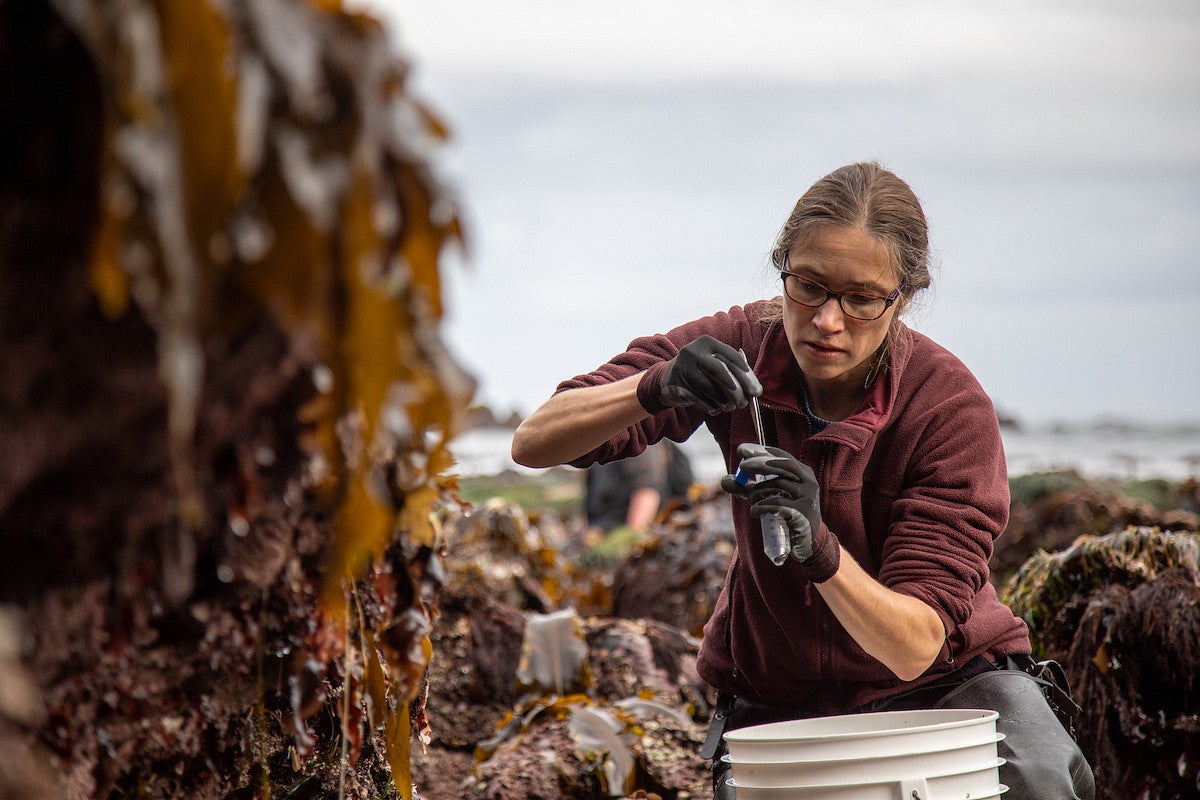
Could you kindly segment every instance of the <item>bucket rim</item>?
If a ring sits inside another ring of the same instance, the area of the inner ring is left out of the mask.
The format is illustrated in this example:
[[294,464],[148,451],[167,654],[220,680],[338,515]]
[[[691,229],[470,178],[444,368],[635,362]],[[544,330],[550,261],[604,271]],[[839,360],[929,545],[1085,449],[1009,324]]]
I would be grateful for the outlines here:
[[[757,791],[771,791],[775,790],[784,791],[794,790],[798,788],[802,789],[843,788],[847,786],[856,787],[863,787],[875,785],[888,785],[897,786],[901,784],[899,780],[894,781],[823,787],[772,787],[750,786],[744,784],[736,783],[733,778],[727,778],[726,783],[733,789],[747,789]],[[993,787],[988,789],[982,794],[973,794],[973,800],[989,800],[1001,797],[1009,791],[1010,787],[1002,782]]]
[[887,754],[872,753],[859,756],[846,756],[835,758],[809,759],[801,761],[773,760],[757,761],[739,758],[735,758],[732,753],[727,753],[721,756],[720,760],[725,763],[742,765],[767,766],[782,764],[793,764],[802,763],[806,765],[835,764],[843,762],[860,761],[869,761],[901,758],[917,755],[928,755],[940,753],[948,753],[973,747],[982,747],[990,745],[996,745],[1005,739],[1005,734],[998,732],[992,738],[975,742],[957,743],[935,749],[910,752]]
[[[850,783],[810,784],[799,786],[768,786],[738,782],[735,777],[731,776],[726,779],[729,784],[737,788],[756,789],[810,789],[814,790],[843,788],[849,786],[860,786],[891,785],[897,784],[901,781],[919,778],[927,780],[944,778],[998,769],[1007,762],[1003,757],[996,757],[993,762],[986,766],[980,766],[970,769],[915,776],[907,776]],[[999,781],[997,785],[1004,786]]]
[[[952,729],[971,726],[998,719],[1000,713],[989,709],[919,709],[908,711],[871,712],[860,714],[832,715],[783,721],[745,727],[726,732],[723,737],[730,742],[787,742],[802,743],[874,738]],[[961,718],[897,728],[860,731],[852,731],[825,733],[818,732],[796,736],[780,736],[773,733],[781,727],[798,723],[818,723],[822,720],[843,719],[851,717],[860,719],[894,717],[901,715],[922,714],[928,712],[932,716],[936,714],[958,713],[965,715]]]

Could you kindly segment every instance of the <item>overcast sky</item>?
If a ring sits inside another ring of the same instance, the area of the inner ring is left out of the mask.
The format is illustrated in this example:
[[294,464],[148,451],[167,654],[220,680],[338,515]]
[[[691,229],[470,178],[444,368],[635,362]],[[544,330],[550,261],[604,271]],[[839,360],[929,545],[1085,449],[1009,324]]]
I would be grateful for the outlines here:
[[1190,0],[983,3],[927,0],[858,2],[613,0],[591,2],[358,0],[388,22],[394,41],[413,63],[413,86],[455,130],[434,163],[461,201],[472,244],[468,260],[448,259],[443,270],[450,305],[445,337],[480,384],[479,400],[500,411],[532,411],[562,379],[593,369],[634,338],[779,291],[767,267],[767,252],[797,197],[816,179],[845,162],[876,158],[911,183],[929,216],[936,260],[935,287],[908,318],[967,362],[1001,410],[1031,421],[1126,417],[1150,420],[1200,419],[1200,3]]

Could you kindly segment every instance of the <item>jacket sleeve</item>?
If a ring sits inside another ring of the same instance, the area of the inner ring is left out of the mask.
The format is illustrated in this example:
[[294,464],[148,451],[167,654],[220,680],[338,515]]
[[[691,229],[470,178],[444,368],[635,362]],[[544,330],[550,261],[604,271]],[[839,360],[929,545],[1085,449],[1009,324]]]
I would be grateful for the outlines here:
[[973,599],[987,581],[994,543],[1007,524],[1009,505],[1007,470],[997,416],[991,401],[971,375],[961,368],[966,377],[954,376],[960,388],[943,394],[943,399],[906,422],[913,425],[916,441],[901,494],[893,506],[891,522],[884,548],[879,580],[892,590],[918,598],[932,607],[942,620],[948,636],[970,616]]
[[[638,338],[632,341],[625,351],[591,372],[564,381],[556,388],[556,393],[583,387],[607,384],[640,372],[649,371],[648,379],[661,381],[666,364],[686,345],[702,335],[709,335],[734,347],[746,349],[752,360],[749,346],[754,338],[746,308],[739,306],[679,326],[667,332]],[[663,407],[641,397],[640,391],[639,398],[650,415],[640,423],[621,432],[596,449],[571,462],[572,466],[583,467],[637,455],[650,445],[666,437],[678,442],[684,441],[704,423],[706,415],[700,407],[677,408]]]

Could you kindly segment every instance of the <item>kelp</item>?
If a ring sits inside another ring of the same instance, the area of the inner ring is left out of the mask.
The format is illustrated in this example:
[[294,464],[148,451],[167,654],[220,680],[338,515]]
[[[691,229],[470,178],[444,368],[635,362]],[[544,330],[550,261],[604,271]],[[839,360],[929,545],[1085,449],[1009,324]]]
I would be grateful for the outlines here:
[[450,583],[470,584],[483,589],[491,596],[510,605],[540,613],[547,613],[560,606],[573,590],[573,577],[557,546],[565,536],[551,519],[543,519],[535,523],[519,505],[499,498],[493,498],[468,508],[464,514],[451,514],[444,527]]
[[1063,666],[1080,709],[1074,720],[1078,741],[1096,773],[1099,799],[1106,800],[1135,797],[1159,800],[1193,795],[1200,779],[1200,765],[1193,757],[1200,721],[1200,537],[1190,532],[1172,532],[1149,528],[1131,528],[1104,536],[1082,536],[1066,550],[1052,554],[1040,551],[1005,585],[1002,597],[1028,624],[1036,656],[1058,660]]
[[1089,597],[1110,584],[1131,588],[1153,578],[1162,570],[1179,566],[1200,570],[1200,539],[1194,534],[1169,532],[1151,528],[1131,528],[1104,536],[1081,536],[1067,549],[1052,553],[1040,551],[1031,557],[1003,587],[1000,598],[1029,626],[1035,654],[1041,657],[1064,654],[1074,632]]
[[235,337],[247,321],[267,312],[291,336],[312,346],[316,395],[304,421],[312,428],[313,486],[336,502],[338,523],[325,598],[327,611],[340,616],[343,580],[356,578],[391,540],[400,514],[403,529],[416,545],[433,546],[438,538],[430,516],[452,460],[446,444],[460,428],[473,383],[447,354],[436,333],[443,306],[436,265],[443,245],[460,237],[459,218],[424,160],[429,141],[443,137],[446,127],[406,91],[404,66],[389,50],[381,27],[367,16],[340,11],[338,3],[256,0],[234,5],[198,0],[176,2],[64,3],[56,4],[96,55],[106,99],[102,213],[89,271],[103,306],[118,315],[133,301],[158,331],[160,375],[170,394],[169,432],[184,525],[201,523],[190,449],[205,372],[204,346],[209,339]]
[[[309,579],[285,568],[293,534],[288,525],[333,523],[319,586],[283,592],[306,607],[311,628],[289,659],[298,762],[311,750],[305,719],[333,702],[340,705],[342,748],[352,757],[365,727],[383,730],[398,788],[409,795],[404,773],[411,702],[417,699],[430,651],[429,631],[440,575],[439,507],[455,501],[450,442],[461,427],[474,383],[447,352],[438,332],[444,304],[438,269],[442,249],[463,239],[453,198],[430,168],[432,151],[448,129],[407,87],[407,64],[392,51],[378,22],[333,0],[117,0],[40,0],[4,10],[6,23],[50,7],[82,43],[91,63],[79,77],[98,89],[100,127],[94,211],[80,221],[89,233],[85,274],[100,310],[123,332],[144,324],[153,335],[162,396],[170,498],[142,512],[155,542],[157,587],[168,609],[186,609],[210,568],[223,584],[261,586],[269,595],[275,581]],[[261,340],[278,347],[279,373],[268,387],[257,372],[240,379],[228,358],[242,344]],[[116,583],[121,602],[133,609],[146,581],[138,565]],[[351,592],[372,581],[377,599],[368,613],[352,612]],[[294,475],[262,477],[293,464],[284,455],[300,453]],[[141,425],[150,431],[156,399],[151,395]],[[236,416],[235,393],[256,415]],[[285,531],[259,530],[276,516]],[[247,547],[268,547],[256,563]],[[272,418],[261,407],[282,398]],[[389,558],[384,552],[398,540],[404,545]],[[12,269],[38,270],[37,263],[11,265]]]
[[[1178,531],[1200,531],[1200,515],[1188,509],[1187,482],[1174,487],[1162,486],[1149,493],[1145,484],[1121,484],[1108,480],[1085,481],[1073,472],[1048,472],[1021,476],[1010,481],[1013,496],[1008,524],[1002,536],[997,540],[990,564],[992,582],[999,588],[1037,548],[1049,551],[1067,549],[1077,537],[1086,534],[1096,536],[1123,531],[1129,526]],[[1156,505],[1144,498],[1152,493],[1163,505]]]

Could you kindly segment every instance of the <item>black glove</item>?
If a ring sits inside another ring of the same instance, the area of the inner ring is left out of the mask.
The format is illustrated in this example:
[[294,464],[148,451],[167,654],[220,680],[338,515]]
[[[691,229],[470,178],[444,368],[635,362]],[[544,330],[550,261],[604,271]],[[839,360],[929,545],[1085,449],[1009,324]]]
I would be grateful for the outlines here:
[[728,474],[721,481],[722,488],[731,494],[747,499],[751,503],[750,514],[757,519],[772,513],[781,515],[790,531],[792,555],[802,566],[807,577],[814,582],[823,582],[836,573],[840,562],[840,547],[835,535],[821,525],[819,487],[813,470],[782,449],[751,443],[740,444],[737,451],[742,460],[737,470],[752,480],[744,485]]
[[710,336],[703,335],[682,348],[669,364],[659,390],[659,399],[664,406],[675,407],[699,405],[710,415],[745,407],[749,402],[749,397],[761,394],[762,388],[742,353]]

